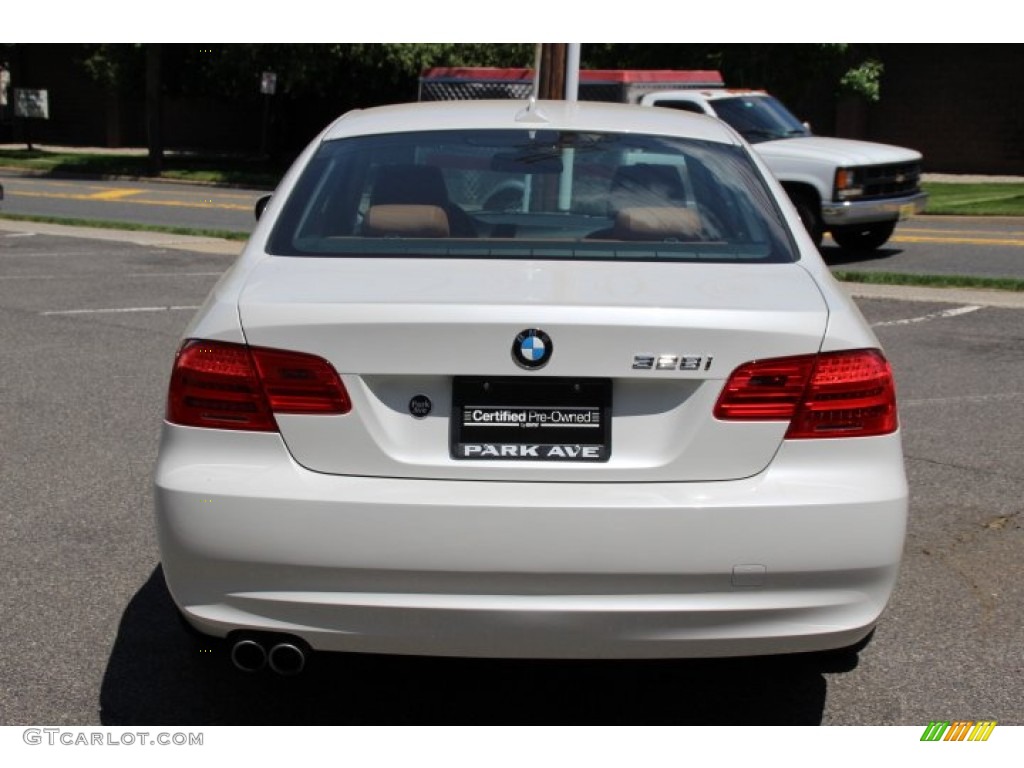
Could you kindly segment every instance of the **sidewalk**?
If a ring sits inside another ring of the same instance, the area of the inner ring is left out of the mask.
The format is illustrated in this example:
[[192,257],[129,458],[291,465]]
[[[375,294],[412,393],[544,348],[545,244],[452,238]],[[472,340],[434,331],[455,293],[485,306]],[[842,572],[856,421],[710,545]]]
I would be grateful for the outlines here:
[[971,174],[926,173],[922,173],[921,180],[928,183],[1024,183],[1024,176],[1006,176]]
[[209,254],[238,256],[244,246],[244,242],[217,238],[175,234],[142,230],[120,230],[91,227],[82,227],[0,218],[0,232],[35,234],[132,243],[137,245],[176,249]]
[[[33,142],[33,150],[46,152],[66,154],[93,154],[123,156],[145,156],[149,153],[146,147],[79,147],[42,144]],[[245,157],[246,153],[212,150],[178,149],[170,149],[164,148],[164,156],[178,156],[201,155],[205,157]],[[28,145],[23,143],[0,144],[0,151],[27,151]]]

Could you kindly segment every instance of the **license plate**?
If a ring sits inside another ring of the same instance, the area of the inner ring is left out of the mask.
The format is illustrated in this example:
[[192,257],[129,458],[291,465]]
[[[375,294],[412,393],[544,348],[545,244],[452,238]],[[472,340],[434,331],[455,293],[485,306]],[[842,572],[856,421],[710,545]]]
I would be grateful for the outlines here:
[[900,220],[904,220],[908,219],[916,214],[916,208],[914,204],[908,203],[900,206],[899,211],[899,216]]
[[453,384],[450,454],[454,459],[466,460],[605,462],[610,454],[611,381],[604,379],[578,379],[522,378],[492,379],[473,377],[457,377]]

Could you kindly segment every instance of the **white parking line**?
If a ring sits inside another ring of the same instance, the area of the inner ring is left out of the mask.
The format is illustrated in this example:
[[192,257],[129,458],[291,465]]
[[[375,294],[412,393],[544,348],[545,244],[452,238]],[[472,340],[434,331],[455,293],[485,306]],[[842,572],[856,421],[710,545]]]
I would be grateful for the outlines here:
[[200,305],[173,305],[169,306],[143,307],[109,308],[93,309],[80,309],[70,310],[48,311],[39,313],[44,316],[119,313],[160,312],[182,310],[194,310],[198,309]]
[[905,325],[926,322],[932,320],[958,316],[970,313],[983,308],[977,305],[968,305],[930,313],[917,317],[872,323],[872,327],[884,327]]

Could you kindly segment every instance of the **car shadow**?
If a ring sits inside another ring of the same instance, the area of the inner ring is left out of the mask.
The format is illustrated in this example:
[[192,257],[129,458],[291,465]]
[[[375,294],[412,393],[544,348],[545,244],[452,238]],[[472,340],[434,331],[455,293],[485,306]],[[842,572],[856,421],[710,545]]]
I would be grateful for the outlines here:
[[857,664],[855,654],[829,666],[818,656],[669,661],[540,661],[453,659],[347,654],[316,655],[302,675],[288,679],[266,672],[247,674],[232,668],[224,641],[205,641],[183,627],[166,588],[159,566],[126,607],[100,690],[101,723],[110,726],[150,725],[337,724],[540,724],[815,725],[821,722],[826,692],[824,672],[851,669]]
[[827,265],[831,267],[855,265],[869,265],[873,263],[888,260],[903,253],[902,249],[891,247],[884,247],[869,251],[856,251],[846,250],[834,245],[823,244],[818,250]]

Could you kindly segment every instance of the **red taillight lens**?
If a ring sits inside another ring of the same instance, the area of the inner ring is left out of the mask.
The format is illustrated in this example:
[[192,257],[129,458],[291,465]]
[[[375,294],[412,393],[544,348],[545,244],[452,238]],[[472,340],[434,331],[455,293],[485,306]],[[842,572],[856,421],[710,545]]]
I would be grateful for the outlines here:
[[882,435],[894,432],[898,425],[893,378],[889,364],[878,350],[856,350],[751,362],[740,366],[729,378],[714,410],[715,417],[724,420],[790,420],[785,439],[795,439]]
[[801,406],[786,433],[786,439],[882,435],[894,432],[898,426],[895,387],[890,364],[878,350],[860,350],[849,352],[820,354]]
[[352,408],[347,394],[337,374],[327,361],[309,354],[248,347],[244,345],[225,342],[191,340],[184,343],[177,355],[170,383],[167,411],[167,421],[188,426],[257,431],[274,431],[278,429],[273,413],[346,413]]
[[324,359],[308,354],[261,348],[251,348],[264,391],[272,411],[278,413],[309,414],[344,414],[351,410],[350,398],[334,368]]
[[715,408],[715,417],[724,420],[788,420],[792,418],[804,392],[814,363],[814,356],[801,356],[750,362],[738,367],[729,378]]

